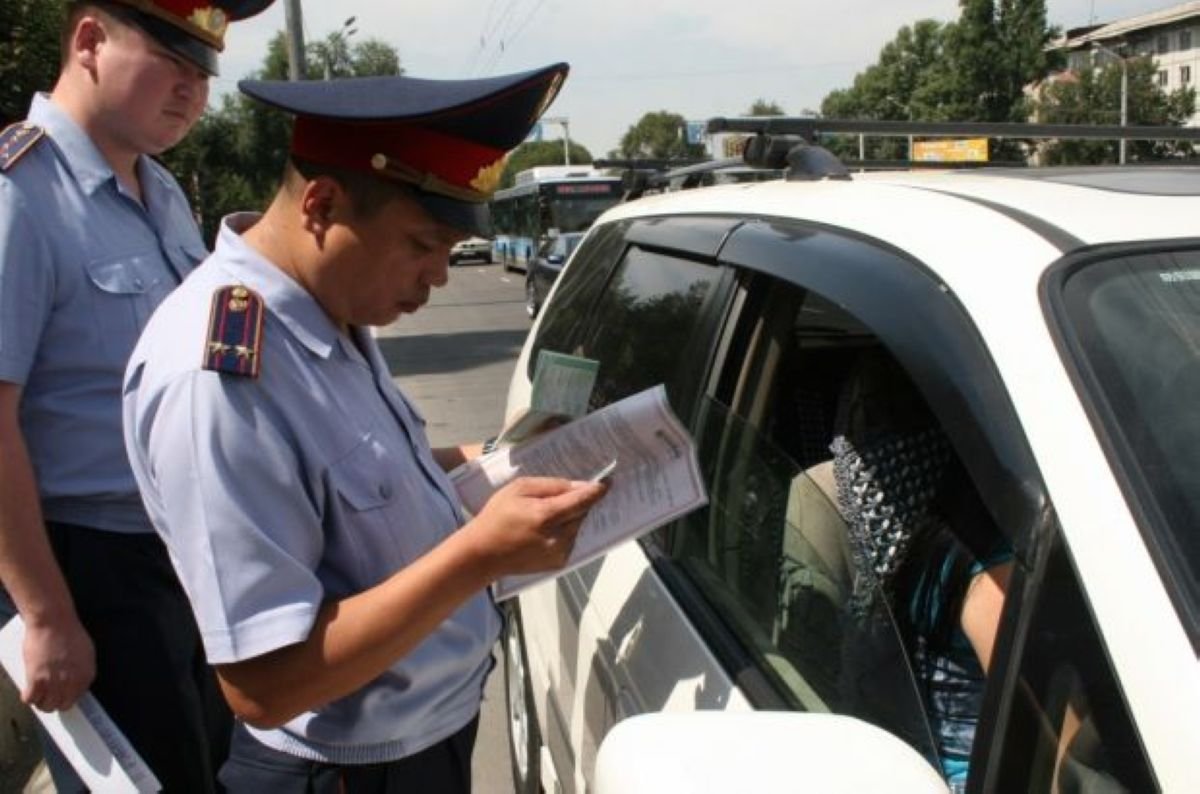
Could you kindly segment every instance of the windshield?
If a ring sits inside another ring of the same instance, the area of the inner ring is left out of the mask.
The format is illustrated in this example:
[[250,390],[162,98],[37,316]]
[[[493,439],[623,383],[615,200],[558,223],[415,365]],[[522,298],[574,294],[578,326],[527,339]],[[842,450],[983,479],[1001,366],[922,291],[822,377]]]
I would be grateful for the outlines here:
[[620,185],[616,182],[591,182],[587,183],[550,186],[554,189],[546,195],[550,215],[548,228],[555,228],[562,232],[572,232],[586,230],[605,211],[616,204],[620,198]]
[[1135,493],[1147,536],[1195,638],[1200,614],[1200,333],[1200,250],[1130,254],[1084,265],[1064,278],[1058,297],[1068,339],[1083,358],[1084,384],[1116,457],[1116,469]]

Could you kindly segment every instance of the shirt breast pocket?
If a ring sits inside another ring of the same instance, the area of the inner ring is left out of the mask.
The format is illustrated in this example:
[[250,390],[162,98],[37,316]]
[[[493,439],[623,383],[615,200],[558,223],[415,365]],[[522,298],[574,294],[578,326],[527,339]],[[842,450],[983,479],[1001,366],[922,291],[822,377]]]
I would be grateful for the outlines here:
[[413,517],[405,507],[410,501],[404,483],[398,478],[400,465],[382,444],[368,437],[348,455],[330,467],[330,485],[335,494],[335,506],[327,520],[326,553],[327,560],[351,575],[360,587],[373,585],[410,563],[425,550],[414,542],[423,534],[420,526],[413,526]]
[[176,285],[176,281],[169,273],[157,251],[149,251],[92,261],[86,265],[87,277],[93,289],[94,328],[99,337],[99,346],[123,366],[147,321],[154,310]]

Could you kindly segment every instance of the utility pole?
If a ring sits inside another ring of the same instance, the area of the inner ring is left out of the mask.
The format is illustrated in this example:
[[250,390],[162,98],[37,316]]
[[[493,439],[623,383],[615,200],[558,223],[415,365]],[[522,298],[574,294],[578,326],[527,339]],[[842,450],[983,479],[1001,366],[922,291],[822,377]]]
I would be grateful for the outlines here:
[[294,81],[306,79],[305,54],[301,0],[285,0],[286,35],[288,60],[288,79]]
[[570,151],[569,122],[568,117],[542,117],[541,121],[544,123],[557,124],[562,125],[564,137],[563,139],[564,161],[564,165],[570,165]]
[[[1128,120],[1128,65],[1125,57],[1113,50],[1099,43],[1094,41],[1091,46],[1096,50],[1104,53],[1117,60],[1121,70],[1120,103],[1120,127],[1126,127]],[[1126,157],[1127,141],[1123,136],[1119,141],[1119,163],[1122,165],[1126,164]]]

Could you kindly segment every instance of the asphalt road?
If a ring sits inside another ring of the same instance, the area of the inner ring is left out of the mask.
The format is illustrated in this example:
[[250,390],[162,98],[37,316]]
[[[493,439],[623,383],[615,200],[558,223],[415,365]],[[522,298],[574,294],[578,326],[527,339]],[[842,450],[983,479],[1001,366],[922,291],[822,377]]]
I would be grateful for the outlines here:
[[[395,380],[425,416],[430,440],[434,447],[481,440],[495,434],[502,425],[510,375],[531,324],[524,311],[524,279],[521,273],[506,273],[500,265],[463,265],[451,268],[449,284],[433,293],[430,303],[421,310],[377,331],[377,337]],[[502,664],[498,664],[487,684],[478,739],[473,760],[475,794],[513,794],[509,760]],[[497,647],[497,662],[502,661]]]

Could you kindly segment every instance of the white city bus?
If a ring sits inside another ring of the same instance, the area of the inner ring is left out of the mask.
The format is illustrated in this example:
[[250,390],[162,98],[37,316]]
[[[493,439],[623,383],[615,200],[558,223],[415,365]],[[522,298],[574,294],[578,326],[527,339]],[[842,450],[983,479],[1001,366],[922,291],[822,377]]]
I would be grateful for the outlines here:
[[533,257],[541,240],[554,230],[562,233],[586,230],[599,215],[621,200],[623,183],[619,177],[606,175],[588,165],[535,167],[517,173],[514,187],[498,191],[491,201],[493,232],[493,260],[503,263],[506,269],[526,270],[528,261]]

